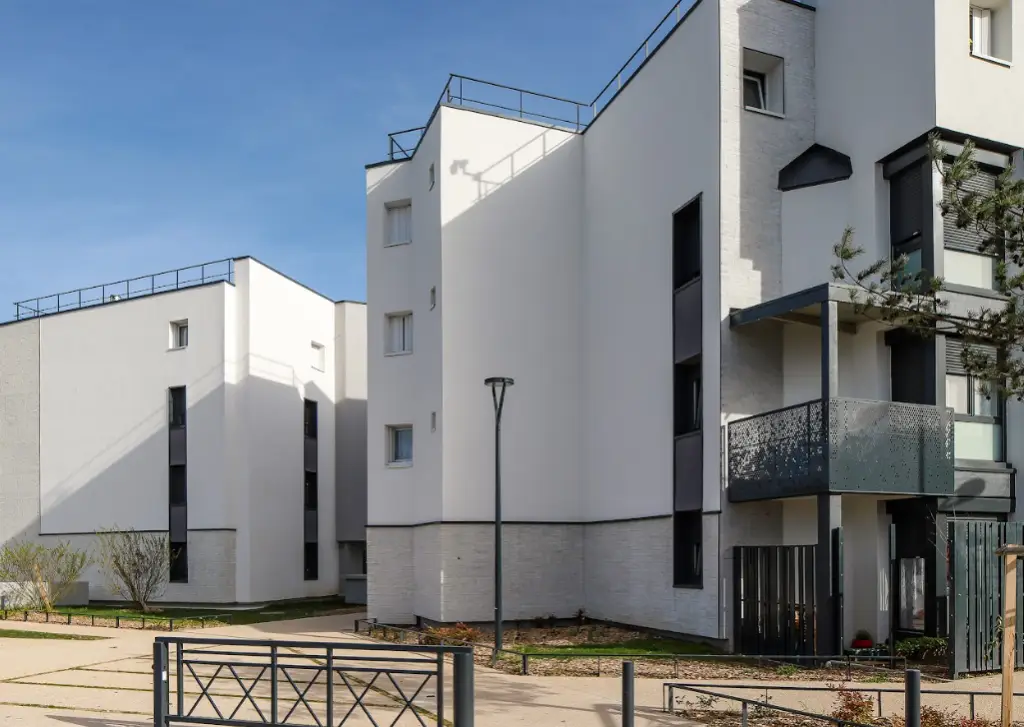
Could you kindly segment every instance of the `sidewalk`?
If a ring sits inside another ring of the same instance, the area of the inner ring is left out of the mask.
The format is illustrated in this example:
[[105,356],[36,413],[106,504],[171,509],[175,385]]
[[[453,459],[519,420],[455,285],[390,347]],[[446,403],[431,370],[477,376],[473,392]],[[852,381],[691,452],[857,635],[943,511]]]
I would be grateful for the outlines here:
[[[30,727],[60,725],[87,727],[133,727],[152,724],[152,642],[158,632],[37,624],[17,624],[20,629],[59,632],[73,632],[107,637],[97,641],[0,639],[0,724]],[[564,725],[568,727],[617,727],[620,723],[621,680],[614,677],[538,677],[510,675],[477,665],[475,671],[476,724],[482,727]],[[371,641],[350,632],[356,614],[174,633],[181,636],[343,642]],[[636,726],[687,725],[686,720],[662,712],[663,681],[642,679],[636,681]],[[835,697],[830,693],[770,692],[771,703],[824,713],[831,710]],[[374,716],[386,723],[400,714],[395,689],[383,678],[365,700]],[[998,675],[925,688],[997,690]],[[925,697],[922,703],[967,712],[967,697]],[[244,689],[230,680],[214,688],[229,706],[242,700]],[[978,715],[997,716],[998,697],[978,698]],[[326,708],[324,684],[314,684],[307,693],[307,699]],[[890,694],[883,701],[885,714],[902,711],[902,695]],[[761,693],[722,686],[713,690],[763,700],[763,685]],[[189,701],[202,695],[189,673],[185,691]],[[264,680],[251,690],[257,701],[269,699]],[[445,692],[446,716],[451,719],[450,672]],[[356,708],[347,724],[370,724]],[[429,708],[435,698],[426,689],[417,704]],[[420,724],[413,713],[405,712],[398,724]],[[237,717],[260,718],[246,703]],[[255,681],[257,674],[238,670],[244,684]],[[902,685],[863,684],[863,691],[889,686],[902,689]],[[411,694],[415,686],[398,679],[401,688]],[[1018,675],[1018,690],[1024,691],[1024,672]],[[206,673],[197,668],[199,678],[212,676],[212,665]],[[1024,714],[1024,698],[1015,706],[1018,714]],[[722,699],[715,708],[731,708]],[[301,651],[290,658],[307,659]],[[336,701],[350,695],[343,690]]]

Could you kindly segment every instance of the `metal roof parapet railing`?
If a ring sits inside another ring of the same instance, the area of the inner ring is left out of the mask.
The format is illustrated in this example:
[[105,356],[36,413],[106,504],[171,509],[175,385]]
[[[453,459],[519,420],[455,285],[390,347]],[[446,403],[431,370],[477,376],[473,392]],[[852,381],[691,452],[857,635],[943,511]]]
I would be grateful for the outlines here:
[[[582,102],[457,74],[450,74],[447,82],[425,125],[388,134],[388,161],[400,161],[410,159],[415,155],[425,132],[442,104],[495,111],[503,115],[562,126],[581,134],[587,129],[684,18],[691,7],[695,5],[695,0],[678,0],[611,79],[589,103]],[[497,89],[507,98],[500,101],[477,98],[474,90]],[[552,102],[564,105],[569,119],[545,108],[546,113],[539,110],[544,104]],[[402,144],[397,137],[417,133],[415,144]]]
[[228,258],[152,274],[19,301],[15,302],[15,320],[23,320],[65,311],[97,306],[122,300],[133,299],[171,290],[180,289],[222,281],[234,283],[234,258]]

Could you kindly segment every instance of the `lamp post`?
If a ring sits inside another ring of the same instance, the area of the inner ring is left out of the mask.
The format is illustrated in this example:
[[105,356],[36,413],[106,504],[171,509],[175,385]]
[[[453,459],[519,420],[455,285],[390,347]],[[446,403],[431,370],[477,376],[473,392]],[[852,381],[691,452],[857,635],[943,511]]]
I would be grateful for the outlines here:
[[500,449],[501,421],[506,389],[514,384],[514,379],[506,377],[488,377],[484,382],[491,390],[495,416],[495,542],[494,565],[494,613],[495,647],[492,657],[492,663],[497,660],[498,652],[502,649],[503,629],[502,586],[502,527]]

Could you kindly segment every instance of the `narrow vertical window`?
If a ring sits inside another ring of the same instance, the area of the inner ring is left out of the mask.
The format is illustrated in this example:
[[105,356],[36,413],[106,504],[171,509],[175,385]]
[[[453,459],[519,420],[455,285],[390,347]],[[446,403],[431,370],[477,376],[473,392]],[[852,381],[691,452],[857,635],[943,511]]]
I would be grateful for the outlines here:
[[187,404],[185,387],[173,387],[168,390],[169,424],[168,469],[168,529],[170,554],[169,581],[173,583],[188,583],[188,563],[187,460],[187,445],[186,418]]
[[304,441],[303,506],[303,574],[305,580],[318,580],[318,504],[319,500],[318,485],[318,407],[316,401],[305,399],[303,403],[304,419],[303,427]]
[[391,246],[412,243],[412,207],[410,202],[391,203],[386,208],[387,226],[386,237],[386,245]]

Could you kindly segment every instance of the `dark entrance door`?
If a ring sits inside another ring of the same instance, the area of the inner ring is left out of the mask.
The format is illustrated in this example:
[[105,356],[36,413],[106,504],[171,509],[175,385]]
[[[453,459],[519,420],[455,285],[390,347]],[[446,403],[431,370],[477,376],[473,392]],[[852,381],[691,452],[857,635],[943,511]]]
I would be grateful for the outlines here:
[[935,499],[915,498],[889,502],[887,508],[892,517],[890,532],[890,581],[891,585],[890,628],[893,642],[917,636],[945,636],[947,631],[946,614],[947,541],[946,530],[946,515],[937,511]]

